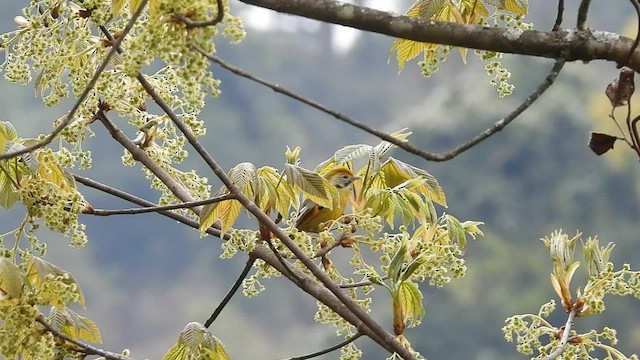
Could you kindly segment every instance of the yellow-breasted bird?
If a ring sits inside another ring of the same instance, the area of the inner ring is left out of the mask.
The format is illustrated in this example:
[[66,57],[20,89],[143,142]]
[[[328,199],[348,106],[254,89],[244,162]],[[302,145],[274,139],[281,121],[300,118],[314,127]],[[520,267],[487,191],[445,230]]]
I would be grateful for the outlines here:
[[333,205],[331,209],[321,206],[308,199],[304,201],[300,209],[299,215],[296,221],[296,228],[303,231],[317,233],[323,230],[322,224],[339,218],[343,215],[351,192],[353,191],[353,182],[361,177],[353,175],[351,170],[345,167],[337,167],[332,169],[324,175],[325,179],[337,189],[339,196],[333,199]]

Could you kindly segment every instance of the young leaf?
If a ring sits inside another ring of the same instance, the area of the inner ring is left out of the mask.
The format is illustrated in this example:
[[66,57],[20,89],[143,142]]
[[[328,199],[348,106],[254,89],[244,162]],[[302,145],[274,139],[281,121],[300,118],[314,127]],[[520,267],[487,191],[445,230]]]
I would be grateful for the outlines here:
[[75,339],[98,343],[102,342],[100,332],[96,324],[88,318],[86,318],[67,308],[59,309],[52,307],[49,316],[49,323],[57,329]]
[[335,160],[337,164],[341,164],[348,161],[367,156],[367,157],[374,151],[374,147],[364,144],[355,144],[346,146],[336,151],[334,155]]
[[0,257],[0,299],[2,299],[5,294],[13,298],[18,298],[21,296],[23,287],[23,282],[21,274],[19,268],[9,259],[5,257]]
[[289,164],[285,164],[283,173],[286,177],[286,181],[295,189],[302,191],[308,199],[323,207],[331,209],[333,208],[333,199],[338,196],[337,191],[329,182],[317,173],[295,165]]
[[398,290],[400,303],[404,311],[405,319],[409,324],[410,327],[416,326],[420,324],[425,314],[425,310],[422,301],[423,298],[417,284],[409,281],[405,281],[400,284],[400,286]]
[[466,234],[464,229],[462,225],[459,220],[451,215],[445,215],[445,220],[447,227],[448,235],[450,242],[457,242],[460,246],[460,248],[464,250],[466,247]]
[[[84,306],[84,297],[82,291],[79,289],[78,284],[71,274],[61,269],[55,265],[36,256],[31,256],[28,262],[26,276],[28,282],[37,289],[42,289],[47,275],[52,275],[55,277],[63,277],[62,282],[67,285],[75,285],[79,294],[78,302]],[[52,299],[53,303],[62,307],[62,304],[56,303],[57,299]]]

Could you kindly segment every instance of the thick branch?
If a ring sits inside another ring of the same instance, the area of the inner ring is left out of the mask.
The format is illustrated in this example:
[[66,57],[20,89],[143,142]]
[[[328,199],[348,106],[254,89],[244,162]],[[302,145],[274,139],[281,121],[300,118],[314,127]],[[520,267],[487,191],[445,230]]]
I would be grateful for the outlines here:
[[603,31],[589,30],[582,31],[568,30],[546,32],[540,31],[520,31],[512,29],[494,28],[413,18],[330,0],[239,0],[245,3],[303,17],[346,26],[363,30],[416,41],[532,56],[558,59],[563,58],[569,61],[578,61],[605,60],[628,66],[640,73],[640,54],[635,53],[631,58],[627,57],[632,46],[632,41],[617,34]]

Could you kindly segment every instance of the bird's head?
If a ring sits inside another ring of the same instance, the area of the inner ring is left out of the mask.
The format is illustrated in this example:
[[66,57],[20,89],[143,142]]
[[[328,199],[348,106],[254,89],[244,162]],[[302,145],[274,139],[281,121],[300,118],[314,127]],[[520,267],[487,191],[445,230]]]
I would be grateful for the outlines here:
[[349,190],[353,189],[353,182],[358,179],[360,179],[360,177],[353,174],[351,170],[345,167],[336,167],[327,172],[324,176],[329,182],[339,190]]

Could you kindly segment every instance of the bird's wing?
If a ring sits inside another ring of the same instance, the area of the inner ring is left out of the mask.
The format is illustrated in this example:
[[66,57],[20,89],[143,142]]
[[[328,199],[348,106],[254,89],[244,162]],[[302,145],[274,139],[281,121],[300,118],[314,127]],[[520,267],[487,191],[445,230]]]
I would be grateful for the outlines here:
[[316,215],[318,212],[324,208],[313,201],[309,199],[306,199],[301,206],[298,216],[296,220],[296,228],[307,219]]

